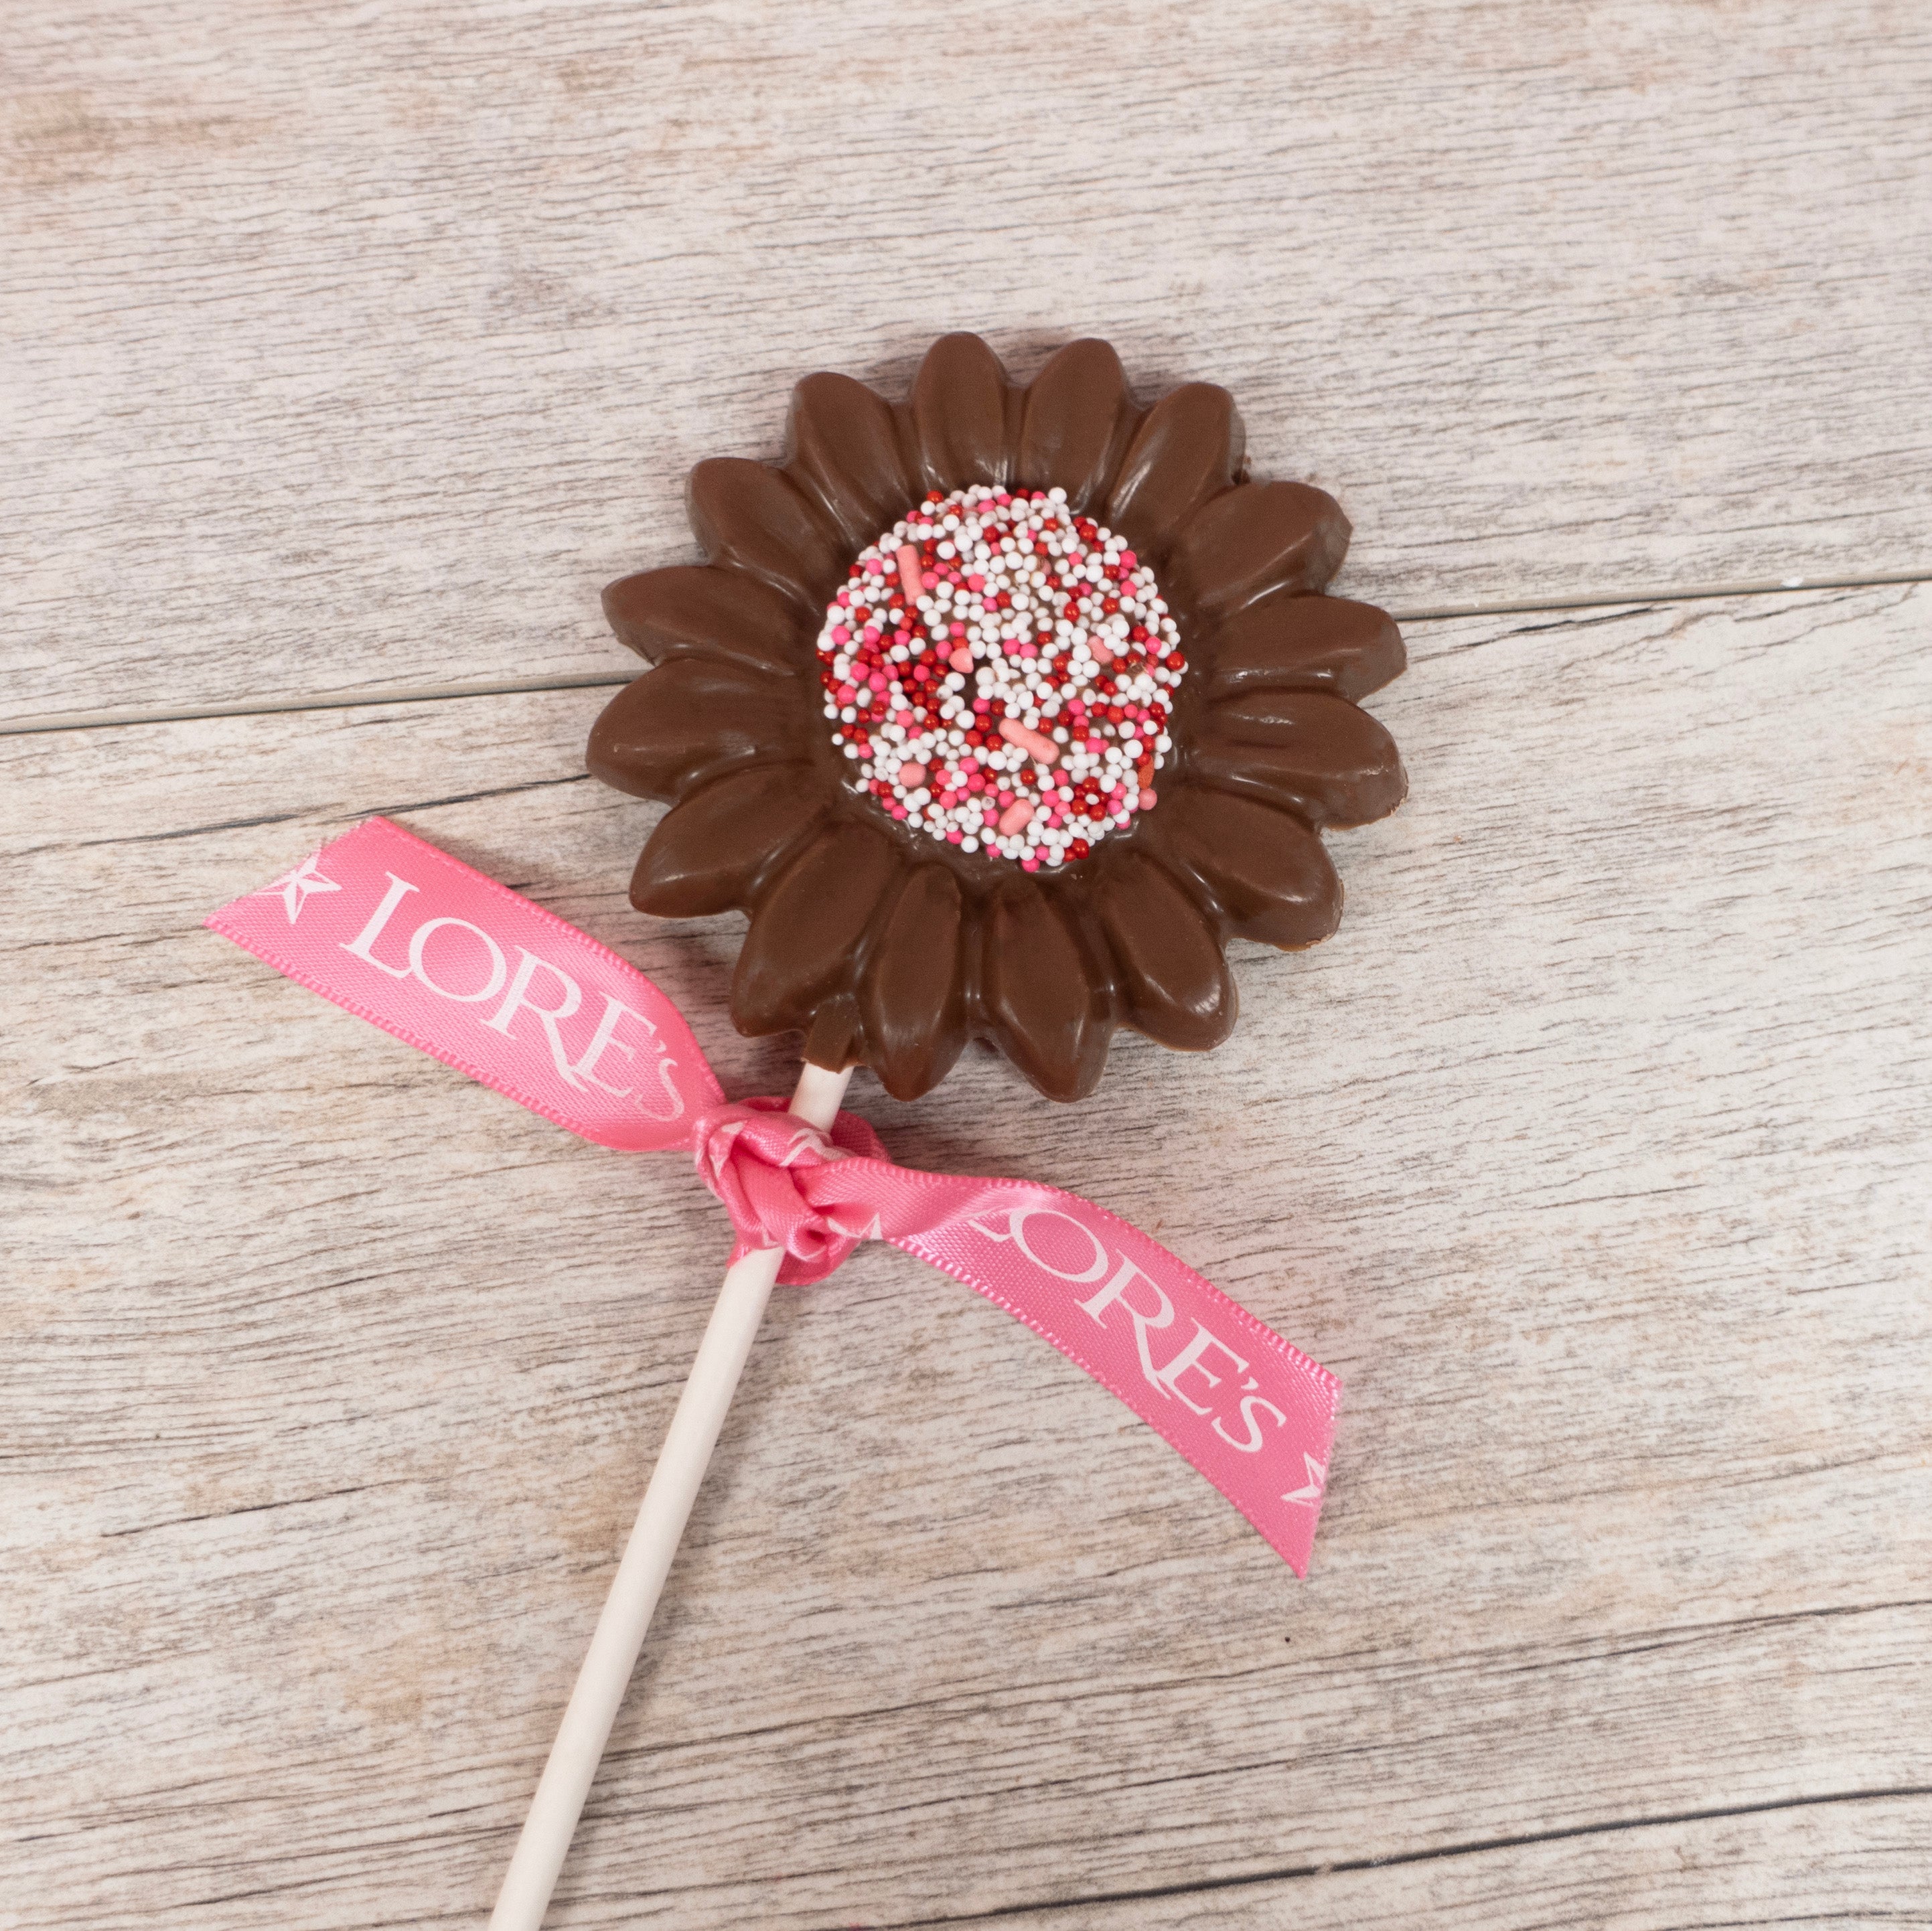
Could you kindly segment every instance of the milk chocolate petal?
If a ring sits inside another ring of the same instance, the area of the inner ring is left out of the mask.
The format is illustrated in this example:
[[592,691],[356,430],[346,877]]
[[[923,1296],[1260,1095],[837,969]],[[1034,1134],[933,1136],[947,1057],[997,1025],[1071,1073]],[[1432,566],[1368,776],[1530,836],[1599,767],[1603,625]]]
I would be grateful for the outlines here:
[[1238,613],[1219,625],[1205,652],[1206,690],[1210,696],[1222,697],[1268,687],[1324,690],[1357,700],[1388,684],[1406,668],[1406,654],[1399,628],[1387,613],[1372,606],[1324,595],[1276,597]]
[[848,562],[831,518],[780,469],[746,459],[719,457],[702,461],[691,472],[687,487],[687,511],[692,529],[708,559],[734,565],[789,594],[815,614],[843,580]]
[[1394,741],[1380,724],[1346,700],[1325,692],[1260,689],[1207,706],[1197,736],[1192,768],[1202,776],[1286,805],[1315,825],[1357,826],[1382,817],[1396,808],[1406,793],[1406,779]]
[[842,374],[820,373],[806,376],[794,388],[788,425],[786,472],[824,508],[853,551],[862,548],[901,516],[919,492],[913,490],[902,458],[891,406],[872,389]]
[[1294,481],[1242,484],[1209,500],[1187,521],[1174,547],[1171,564],[1174,595],[1210,616],[1235,612],[1276,591],[1313,592],[1324,586],[1338,569],[1347,549],[1351,527],[1334,499],[1322,490]]
[[949,493],[976,483],[1005,481],[1012,474],[1006,427],[1006,379],[1002,364],[990,346],[975,334],[960,333],[943,337],[928,351],[914,382],[909,405],[922,472],[922,486]]
[[868,1057],[890,1094],[903,1101],[915,1099],[938,1083],[958,1058],[968,1037],[960,952],[963,898],[955,874],[944,865],[926,865],[912,871],[878,937],[861,990],[860,1003]]
[[808,699],[798,685],[705,659],[685,656],[674,659],[633,681],[607,705],[592,728],[586,761],[592,775],[632,794],[671,800],[692,786],[740,765],[802,754],[809,748],[805,735],[812,721]]
[[1119,357],[1108,343],[1088,338],[1068,344],[1050,358],[1026,393],[1015,473],[1016,482],[1028,488],[1064,487],[1072,508],[1084,511],[1102,497],[1132,432],[1136,415]]
[[1109,493],[1102,522],[1126,535],[1136,547],[1157,563],[1165,560],[1179,526],[1204,503],[1232,486],[1240,469],[1245,434],[1232,395],[1218,385],[1192,382],[1174,390],[1156,403],[1138,425]]
[[644,849],[632,877],[630,899],[638,910],[662,916],[704,916],[749,904],[762,876],[824,815],[831,802],[830,789],[806,764],[760,764],[727,774],[691,792],[660,821]]
[[816,1006],[806,1030],[802,1056],[814,1065],[836,1072],[862,1062],[864,1056],[864,1030],[855,996],[848,992],[834,994]]
[[1311,945],[1330,935],[1340,923],[1342,901],[1342,886],[1318,835],[1298,817],[1270,804],[1193,784],[1167,787],[1157,817],[1148,823],[1153,844],[1166,861],[1191,872],[1213,895],[1232,933],[1288,950]]
[[814,837],[760,898],[740,955],[731,994],[731,1016],[740,1031],[752,1036],[809,1026],[816,1006],[830,995],[848,989],[857,975],[862,940],[903,862],[884,833],[849,818]]
[[1120,967],[1124,1022],[1153,1039],[1176,1050],[1204,1051],[1222,1042],[1234,1024],[1238,999],[1214,925],[1202,907],[1151,859],[1138,853],[1124,851],[1104,857],[1096,880],[1095,903]]
[[618,579],[603,591],[603,607],[611,628],[622,643],[654,663],[685,655],[709,657],[766,672],[815,671],[814,630],[790,598],[770,585],[735,568],[679,565]]
[[987,913],[982,976],[983,1004],[1006,1054],[1028,1078],[1050,1098],[1070,1102],[1092,1092],[1104,1068],[1113,1021],[1111,1000],[1066,920],[1047,895],[1030,884],[1008,890],[994,899]]

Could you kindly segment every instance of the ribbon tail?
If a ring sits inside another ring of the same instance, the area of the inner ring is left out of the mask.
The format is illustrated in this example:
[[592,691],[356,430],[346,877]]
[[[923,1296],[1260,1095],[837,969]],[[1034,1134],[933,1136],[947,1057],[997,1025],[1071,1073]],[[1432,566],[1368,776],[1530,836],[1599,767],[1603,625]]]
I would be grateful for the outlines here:
[[564,920],[386,820],[376,817],[317,850],[283,877],[219,909],[203,922],[296,982],[585,1138],[623,1151],[671,1150],[689,1147],[694,1119],[721,1102],[722,1093],[696,1039],[673,1002],[634,966]]
[[1240,1510],[1299,1576],[1306,1575],[1325,1488],[1341,1393],[1337,1378],[1132,1225],[1077,1195],[1024,1182],[940,1175],[898,1168],[884,1160],[857,1159],[819,1168],[809,1179],[815,1204],[853,1225],[869,1210],[887,1240],[969,1286],[1033,1330],[1144,1419]]

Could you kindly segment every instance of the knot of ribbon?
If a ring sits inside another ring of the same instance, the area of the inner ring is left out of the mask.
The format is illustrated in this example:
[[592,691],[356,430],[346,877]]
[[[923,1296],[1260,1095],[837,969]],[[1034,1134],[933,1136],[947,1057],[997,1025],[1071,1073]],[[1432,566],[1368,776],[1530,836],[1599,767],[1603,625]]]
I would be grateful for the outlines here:
[[739,1240],[734,1260],[754,1249],[778,1247],[785,1252],[778,1279],[785,1285],[808,1285],[826,1279],[878,1225],[878,1215],[841,1181],[840,1165],[854,1156],[884,1162],[886,1152],[874,1129],[864,1120],[841,1111],[828,1134],[791,1114],[781,1098],[760,1097],[706,1109],[692,1124],[695,1166],[703,1182],[726,1207]]
[[741,1255],[755,1249],[782,1249],[778,1281],[800,1285],[824,1279],[865,1239],[883,1240],[940,1269],[1012,1315],[1126,1402],[1228,1496],[1298,1573],[1304,1573],[1324,1486],[1340,1390],[1335,1378],[1131,1224],[1076,1195],[1028,1181],[922,1172],[895,1165],[869,1125],[843,1111],[823,1134],[771,1097],[728,1103],[695,1036],[674,1003],[627,961],[566,922],[386,820],[376,817],[316,852],[272,883],[222,908],[206,922],[291,978],[590,1141],[626,1152],[685,1151],[730,1216]]

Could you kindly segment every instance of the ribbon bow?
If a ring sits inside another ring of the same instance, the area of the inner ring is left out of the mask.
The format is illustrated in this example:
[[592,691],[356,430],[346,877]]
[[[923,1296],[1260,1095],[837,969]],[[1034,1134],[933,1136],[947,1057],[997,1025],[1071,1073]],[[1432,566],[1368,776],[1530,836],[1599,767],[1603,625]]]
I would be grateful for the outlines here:
[[685,1150],[730,1216],[742,1254],[782,1246],[780,1282],[802,1285],[824,1279],[867,1238],[886,1240],[950,1274],[1035,1330],[1146,1420],[1234,1503],[1299,1575],[1305,1573],[1324,1491],[1340,1390],[1334,1377],[1132,1225],[1080,1197],[1030,1182],[933,1174],[896,1167],[867,1123],[842,1112],[825,1135],[768,1098],[728,1103],[694,1036],[670,1000],[616,953],[516,893],[379,817],[316,851],[280,878],[216,912],[205,922],[291,978],[587,1139],[628,1151]]
[[855,1153],[884,1162],[886,1150],[868,1123],[841,1111],[829,1135],[791,1115],[780,1098],[760,1097],[719,1106],[698,1117],[692,1127],[698,1174],[727,1209],[739,1237],[734,1262],[752,1250],[776,1246],[786,1252],[778,1277],[783,1285],[811,1285],[828,1277],[872,1231],[876,1222],[842,1182],[837,1165]]

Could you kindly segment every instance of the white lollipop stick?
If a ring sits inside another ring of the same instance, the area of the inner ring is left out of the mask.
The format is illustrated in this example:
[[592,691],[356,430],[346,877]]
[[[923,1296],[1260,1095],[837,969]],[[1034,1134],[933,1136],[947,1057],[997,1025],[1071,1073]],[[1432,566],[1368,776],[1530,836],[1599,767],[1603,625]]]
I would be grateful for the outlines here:
[[[728,1268],[537,1789],[489,1924],[489,1931],[538,1931],[637,1660],[659,1595],[774,1285],[783,1250],[772,1248],[752,1252]],[[788,1110],[823,1131],[832,1125],[850,1081],[850,1070],[834,1072],[806,1063]]]

